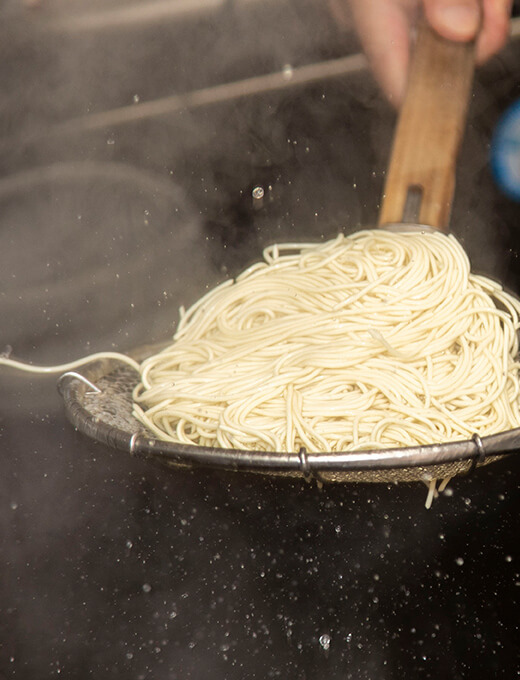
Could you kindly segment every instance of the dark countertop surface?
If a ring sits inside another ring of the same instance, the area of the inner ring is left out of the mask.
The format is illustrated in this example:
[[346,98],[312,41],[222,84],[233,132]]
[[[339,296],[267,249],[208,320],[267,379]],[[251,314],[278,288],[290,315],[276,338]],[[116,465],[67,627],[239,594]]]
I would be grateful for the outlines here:
[[453,481],[429,511],[425,509],[426,487],[421,484],[383,485],[326,485],[322,490],[304,481],[205,471],[168,471],[88,441],[65,423],[58,402],[49,407],[15,415],[2,423],[0,606],[3,613],[1,621],[0,677],[11,678],[247,678],[513,678],[518,671],[518,611],[520,584],[518,541],[518,456]]

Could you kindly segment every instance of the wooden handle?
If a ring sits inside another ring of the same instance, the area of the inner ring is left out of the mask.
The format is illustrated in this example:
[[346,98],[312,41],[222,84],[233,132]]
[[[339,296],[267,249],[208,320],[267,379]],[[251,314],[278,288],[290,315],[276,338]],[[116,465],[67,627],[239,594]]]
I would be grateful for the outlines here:
[[428,225],[447,232],[455,183],[455,168],[457,155],[464,130],[474,71],[474,43],[455,43],[442,38],[424,22],[419,29],[411,63],[408,87],[398,120],[385,186],[380,214],[379,225],[383,226],[390,223],[411,222]]

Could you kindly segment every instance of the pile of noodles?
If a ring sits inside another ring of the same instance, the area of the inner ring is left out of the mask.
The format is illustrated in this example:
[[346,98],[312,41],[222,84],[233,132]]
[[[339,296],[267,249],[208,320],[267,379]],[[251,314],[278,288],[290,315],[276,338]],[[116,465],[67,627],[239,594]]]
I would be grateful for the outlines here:
[[310,452],[341,451],[438,443],[470,438],[475,433],[483,436],[520,426],[518,340],[520,304],[492,280],[471,273],[469,261],[456,238],[438,233],[389,233],[382,230],[367,230],[319,244],[281,244],[266,248],[263,260],[208,293],[187,311],[181,310],[181,319],[172,345],[141,363],[141,381],[133,393],[136,417],[161,439],[203,446],[293,452],[304,446]]

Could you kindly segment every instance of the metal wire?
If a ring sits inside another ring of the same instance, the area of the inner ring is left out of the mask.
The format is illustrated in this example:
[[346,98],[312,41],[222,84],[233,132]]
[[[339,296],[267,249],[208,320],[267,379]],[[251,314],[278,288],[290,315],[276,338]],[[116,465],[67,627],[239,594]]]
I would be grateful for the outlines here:
[[[58,386],[63,397],[67,416],[74,426],[89,437],[137,457],[158,461],[167,465],[191,465],[243,471],[297,475],[321,483],[330,479],[337,481],[399,481],[468,474],[478,466],[497,460],[509,454],[520,452],[520,428],[482,438],[476,434],[469,440],[391,449],[344,452],[310,453],[303,447],[296,453],[223,449],[165,442],[139,430],[140,425],[131,414],[131,392],[124,381],[136,378],[124,367],[104,376],[100,365],[85,369],[86,375],[68,374],[61,377]],[[102,390],[93,395],[87,388],[93,384]]]

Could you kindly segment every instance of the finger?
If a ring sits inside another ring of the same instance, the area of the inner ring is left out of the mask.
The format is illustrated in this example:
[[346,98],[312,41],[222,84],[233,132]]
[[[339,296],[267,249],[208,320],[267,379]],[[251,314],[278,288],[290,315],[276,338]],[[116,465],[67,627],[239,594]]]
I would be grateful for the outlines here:
[[454,41],[469,41],[474,39],[477,35],[482,19],[481,0],[424,0],[424,8],[426,17],[432,28],[445,38]]
[[476,58],[478,63],[482,63],[501,50],[505,45],[509,37],[510,29],[510,21],[512,10],[513,0],[482,0],[483,15],[482,28],[477,40]]
[[364,50],[374,74],[389,100],[398,108],[404,96],[408,68],[411,15],[416,2],[410,1],[397,2],[390,0],[356,0],[350,3],[352,12]]
[[430,24],[443,37],[453,40],[468,41],[476,38],[476,57],[478,63],[482,63],[503,48],[508,39],[513,0],[424,0],[425,13]]

